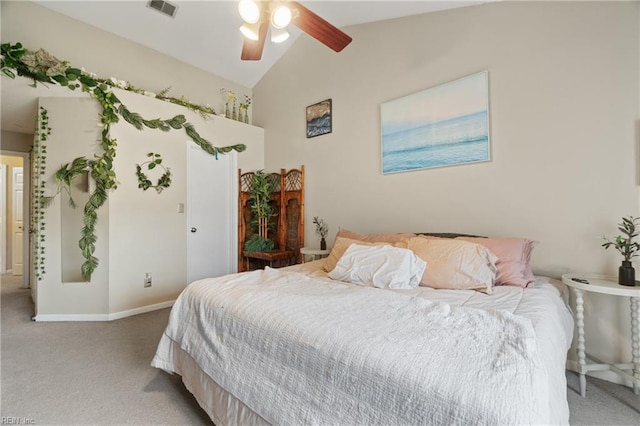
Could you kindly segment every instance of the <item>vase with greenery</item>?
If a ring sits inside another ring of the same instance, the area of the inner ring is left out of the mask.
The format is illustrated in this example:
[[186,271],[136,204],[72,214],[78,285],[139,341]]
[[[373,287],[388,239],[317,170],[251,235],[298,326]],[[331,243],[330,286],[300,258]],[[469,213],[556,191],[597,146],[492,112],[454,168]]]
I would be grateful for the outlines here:
[[[219,90],[221,94],[222,92],[225,96],[225,117],[229,119],[236,119],[232,116],[236,114],[235,107],[236,97],[235,93],[231,90],[223,88]],[[230,104],[233,105],[233,112],[230,108]]]
[[619,269],[618,283],[622,285],[635,286],[635,270],[632,265],[631,259],[637,256],[640,249],[640,244],[634,240],[639,234],[636,228],[640,219],[639,217],[628,216],[628,218],[622,217],[622,223],[618,223],[618,230],[623,234],[616,236],[614,240],[602,237],[607,241],[601,245],[606,249],[612,247],[619,251],[622,255],[624,259]]
[[246,95],[245,94],[244,101],[240,103],[240,110],[244,110],[244,114],[242,117],[241,121],[248,124],[249,122],[248,114],[249,107],[251,104],[252,98]]
[[316,226],[316,233],[321,237],[320,244],[320,249],[322,250],[326,250],[326,241],[325,239],[328,233],[328,225],[324,220],[319,218],[316,216],[313,217],[313,222]]
[[249,192],[249,203],[252,213],[252,219],[250,224],[255,233],[245,242],[244,250],[248,252],[257,252],[272,251],[275,247],[274,242],[268,238],[268,232],[272,225],[271,218],[278,215],[271,203],[271,195],[274,189],[274,185],[268,174],[261,170],[254,173]]

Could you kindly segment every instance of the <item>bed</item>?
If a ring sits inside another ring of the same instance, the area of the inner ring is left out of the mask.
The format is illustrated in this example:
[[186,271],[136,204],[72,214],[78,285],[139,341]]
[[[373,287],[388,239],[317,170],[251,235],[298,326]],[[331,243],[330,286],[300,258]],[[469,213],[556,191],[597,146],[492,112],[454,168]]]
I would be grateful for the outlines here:
[[[216,425],[321,424],[569,424],[564,368],[573,333],[573,319],[567,304],[567,290],[561,282],[545,277],[534,277],[527,286],[495,286],[486,293],[477,289],[448,289],[419,286],[400,289],[361,285],[335,280],[325,267],[329,259],[278,269],[271,268],[201,280],[190,284],[177,299],[151,366],[180,375],[184,383]],[[348,256],[343,252],[338,261]]]

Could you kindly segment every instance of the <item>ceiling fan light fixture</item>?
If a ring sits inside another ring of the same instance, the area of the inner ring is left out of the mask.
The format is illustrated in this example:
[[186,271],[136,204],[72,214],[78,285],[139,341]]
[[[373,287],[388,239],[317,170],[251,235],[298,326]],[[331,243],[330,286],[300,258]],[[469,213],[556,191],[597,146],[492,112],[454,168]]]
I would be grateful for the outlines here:
[[242,18],[245,22],[250,24],[254,24],[258,22],[260,18],[260,9],[258,5],[255,1],[251,0],[240,0],[238,7],[239,13]]
[[281,29],[285,28],[291,22],[292,16],[292,12],[287,6],[283,5],[278,5],[272,10],[271,19],[271,23],[274,28]]
[[258,40],[259,38],[259,24],[257,23],[250,24],[248,23],[244,23],[240,28],[241,33],[247,38],[251,40]]
[[281,28],[283,29],[272,28],[271,31],[271,41],[275,43],[280,43],[285,41],[289,38],[289,34],[286,30],[286,29]]

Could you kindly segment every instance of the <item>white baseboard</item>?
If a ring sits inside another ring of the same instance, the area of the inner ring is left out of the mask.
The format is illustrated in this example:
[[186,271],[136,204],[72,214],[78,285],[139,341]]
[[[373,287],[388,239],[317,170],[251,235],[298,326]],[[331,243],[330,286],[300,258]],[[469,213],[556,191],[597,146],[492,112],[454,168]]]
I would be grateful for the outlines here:
[[153,311],[172,307],[176,299],[168,301],[119,312],[107,314],[39,314],[34,317],[33,320],[39,322],[64,322],[73,321],[80,322],[103,321],[111,321]]
[[114,313],[109,314],[109,321],[114,320],[120,319],[131,316],[149,312],[162,309],[168,308],[173,306],[175,299],[169,301],[163,302],[157,304],[149,305],[125,311]]

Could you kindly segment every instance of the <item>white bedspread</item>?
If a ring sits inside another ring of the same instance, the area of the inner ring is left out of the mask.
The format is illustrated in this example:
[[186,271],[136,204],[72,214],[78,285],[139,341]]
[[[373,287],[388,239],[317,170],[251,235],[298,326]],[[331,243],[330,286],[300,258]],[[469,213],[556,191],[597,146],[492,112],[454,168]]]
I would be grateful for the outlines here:
[[188,286],[173,306],[169,324],[152,365],[173,372],[171,356],[163,349],[172,340],[189,354],[220,385],[271,424],[546,424],[551,423],[549,382],[531,319],[502,310],[486,310],[427,300],[416,291],[394,291],[351,285],[287,270],[268,269],[198,281]]

